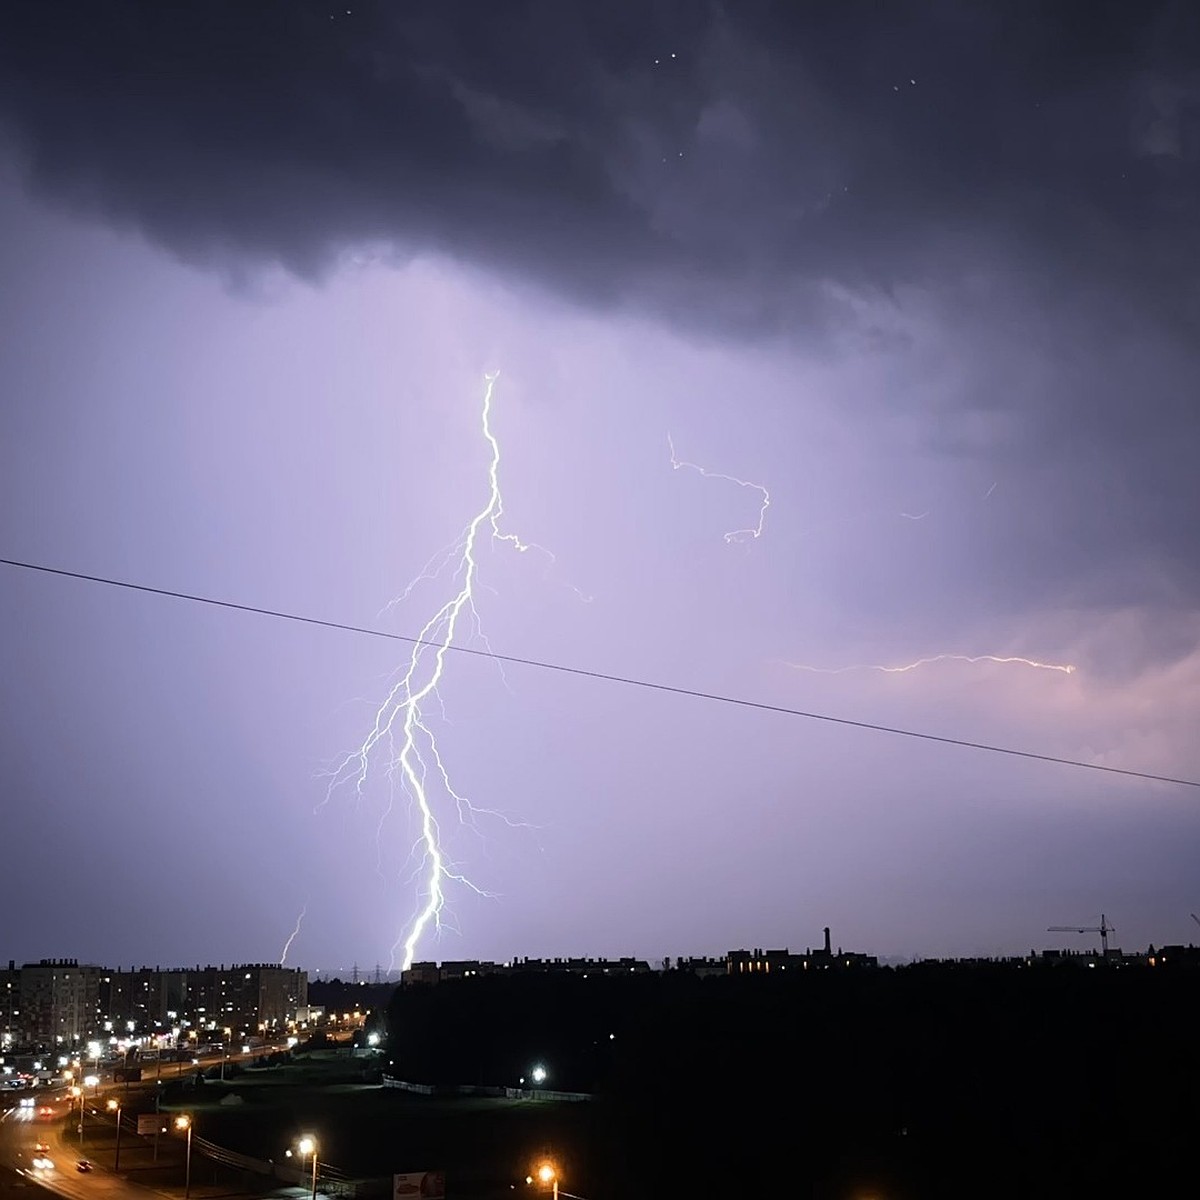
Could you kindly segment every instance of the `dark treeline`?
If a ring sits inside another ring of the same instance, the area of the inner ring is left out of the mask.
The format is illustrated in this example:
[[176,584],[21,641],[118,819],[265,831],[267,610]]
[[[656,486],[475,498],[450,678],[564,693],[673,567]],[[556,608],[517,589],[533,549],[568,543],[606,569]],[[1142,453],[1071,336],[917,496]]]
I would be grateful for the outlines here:
[[550,1072],[545,1086],[596,1093],[592,1145],[560,1148],[578,1166],[574,1189],[596,1197],[756,1192],[816,1197],[1049,1196],[1144,1194],[1175,1179],[1195,1178],[1193,1146],[1200,1143],[1200,971],[928,966],[896,970],[699,979],[679,974],[584,979],[554,974],[474,979],[398,990],[388,1011],[390,1073],[419,1082],[515,1085],[539,1061]]
[[321,1006],[331,1013],[351,1012],[355,1010],[376,1012],[385,1008],[396,986],[394,983],[355,982],[334,979],[330,980],[311,980],[308,985],[308,1004],[316,1006]]

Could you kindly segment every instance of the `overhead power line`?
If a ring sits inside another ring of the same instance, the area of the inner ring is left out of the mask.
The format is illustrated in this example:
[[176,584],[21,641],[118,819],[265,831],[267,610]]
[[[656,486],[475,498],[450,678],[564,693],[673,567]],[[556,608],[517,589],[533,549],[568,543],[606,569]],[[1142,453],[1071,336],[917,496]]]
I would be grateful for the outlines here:
[[1015,748],[957,738],[798,709],[782,705],[689,688],[548,661],[498,653],[485,649],[441,644],[408,635],[143,584],[0,557],[0,565],[219,608],[414,645],[562,674],[829,724],[1102,773],[1200,789],[1200,781],[1077,760]]

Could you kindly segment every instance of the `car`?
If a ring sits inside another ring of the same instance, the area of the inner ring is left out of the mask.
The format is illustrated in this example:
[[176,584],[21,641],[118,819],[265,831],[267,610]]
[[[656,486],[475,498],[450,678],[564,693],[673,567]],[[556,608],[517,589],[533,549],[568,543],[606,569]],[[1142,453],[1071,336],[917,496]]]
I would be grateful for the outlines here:
[[77,1171],[86,1173],[92,1171],[93,1167],[92,1163],[88,1160],[82,1159],[77,1162],[76,1167]]
[[35,1153],[39,1155],[47,1154],[49,1151],[49,1144],[39,1140],[35,1145]]
[[47,1157],[41,1156],[32,1158],[32,1165],[35,1169],[42,1170],[49,1170],[53,1169],[54,1165],[53,1161]]

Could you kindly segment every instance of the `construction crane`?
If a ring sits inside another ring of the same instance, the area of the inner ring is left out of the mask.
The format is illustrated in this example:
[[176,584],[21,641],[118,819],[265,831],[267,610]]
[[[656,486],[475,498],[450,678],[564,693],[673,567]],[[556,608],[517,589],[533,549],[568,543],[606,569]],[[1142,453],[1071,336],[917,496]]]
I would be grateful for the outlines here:
[[1092,927],[1064,926],[1048,927],[1047,932],[1096,933],[1100,934],[1103,954],[1107,958],[1108,950],[1108,933],[1115,932],[1115,928],[1108,924],[1105,915],[1101,913],[1101,922],[1099,926]]

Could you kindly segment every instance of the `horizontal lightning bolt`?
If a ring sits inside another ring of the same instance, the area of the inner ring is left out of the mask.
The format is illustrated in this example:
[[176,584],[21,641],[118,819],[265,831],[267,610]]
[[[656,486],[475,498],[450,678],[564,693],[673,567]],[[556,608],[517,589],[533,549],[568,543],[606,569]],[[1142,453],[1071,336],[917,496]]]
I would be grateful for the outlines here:
[[740,529],[725,533],[724,538],[727,543],[743,542],[749,539],[758,539],[762,535],[767,511],[771,504],[770,494],[766,486],[726,474],[712,471],[689,461],[681,460],[677,457],[672,438],[669,433],[667,437],[670,454],[671,465],[674,470],[689,469],[707,478],[723,480],[760,493],[761,501],[757,523],[754,528]]
[[796,670],[819,674],[837,675],[860,671],[873,671],[890,674],[907,673],[920,667],[947,661],[953,661],[975,664],[987,662],[1005,665],[1018,665],[1030,668],[1072,674],[1078,669],[1075,665],[1042,662],[1018,656],[968,655],[947,653],[921,658],[910,663],[894,666],[875,664],[862,664],[831,668],[825,668],[791,662],[785,664]]

